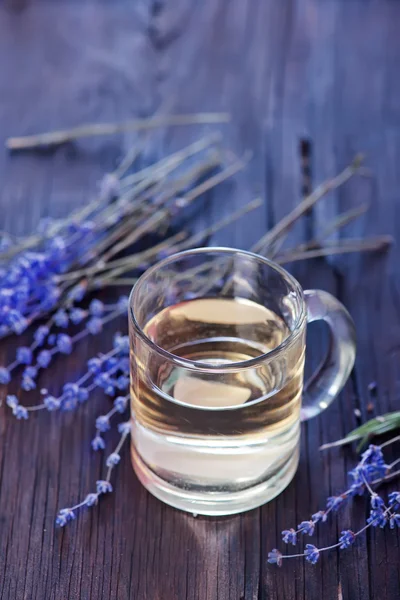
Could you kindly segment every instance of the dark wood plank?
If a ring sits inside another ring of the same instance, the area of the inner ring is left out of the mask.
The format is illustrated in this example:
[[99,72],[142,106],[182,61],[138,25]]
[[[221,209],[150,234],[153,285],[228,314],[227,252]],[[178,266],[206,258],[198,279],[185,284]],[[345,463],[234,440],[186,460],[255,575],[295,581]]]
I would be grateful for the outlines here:
[[[302,183],[299,142],[309,140],[312,154],[311,173],[314,186],[344,167],[356,151],[365,151],[374,176],[369,180],[355,181],[323,202],[292,234],[291,243],[301,241],[340,210],[368,199],[371,203],[371,213],[346,233],[387,232],[397,236],[400,226],[398,207],[400,140],[398,106],[400,96],[397,69],[400,58],[400,44],[397,33],[400,8],[395,2],[254,2],[250,0],[180,0],[171,4],[155,2],[48,2],[28,3],[18,12],[10,1],[0,8],[0,136],[23,134],[90,121],[103,121],[150,114],[164,103],[174,111],[229,110],[233,124],[221,127],[227,144],[239,155],[249,148],[254,154],[246,172],[207,196],[208,210],[194,225],[198,230],[259,194],[266,200],[264,208],[215,237],[211,242],[247,248],[300,200]],[[340,437],[355,425],[354,408],[359,407],[366,420],[369,381],[377,380],[376,414],[398,408],[399,379],[398,374],[400,269],[396,249],[388,260],[353,258],[292,266],[304,287],[320,287],[336,294],[348,305],[357,323],[359,350],[354,379],[326,414],[304,426],[301,463],[295,480],[279,498],[259,510],[226,519],[196,519],[164,506],[144,491],[133,474],[127,452],[115,478],[115,493],[64,531],[53,529],[57,509],[82,497],[101,473],[101,458],[88,451],[95,416],[108,406],[101,396],[77,415],[39,415],[28,423],[14,422],[0,406],[0,599],[28,598],[108,598],[203,600],[396,599],[400,593],[399,540],[395,533],[377,531],[363,537],[352,551],[332,553],[314,568],[297,559],[278,570],[266,564],[268,550],[280,543],[280,532],[323,506],[326,496],[342,490],[354,459],[349,451],[318,455],[319,443]],[[90,197],[99,178],[136,139],[129,134],[106,139],[90,140],[46,154],[12,156],[0,151],[2,227],[19,234],[33,229],[42,215],[61,216]],[[55,390],[67,373],[73,377],[87,357],[109,344],[110,332],[83,344],[72,358],[60,360],[41,382]],[[144,159],[151,160],[182,146],[210,128],[179,128],[156,132],[147,140]],[[318,533],[318,544],[331,544],[343,527],[363,525],[363,500],[352,504]],[[316,364],[326,342],[323,329],[310,331],[308,358],[311,368]],[[1,361],[15,352],[15,341],[1,347]]]

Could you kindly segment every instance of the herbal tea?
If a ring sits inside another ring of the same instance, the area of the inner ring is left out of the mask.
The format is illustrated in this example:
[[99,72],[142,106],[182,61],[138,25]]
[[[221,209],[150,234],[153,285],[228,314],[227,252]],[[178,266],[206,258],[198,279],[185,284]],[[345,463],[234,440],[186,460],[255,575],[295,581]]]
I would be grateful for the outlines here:
[[[251,360],[272,351],[288,338],[290,332],[284,320],[270,309],[247,299],[222,297],[196,299],[164,308],[144,326],[144,334],[160,347],[178,357],[198,362],[203,369],[199,371],[173,361],[148,361],[143,353],[133,357],[132,377],[133,451],[135,464],[139,461],[165,482],[189,492],[213,492],[234,494],[268,481],[270,487],[275,475],[282,479],[282,472],[288,470],[291,479],[298,460],[299,421],[304,359],[304,341],[289,350],[285,360],[263,360],[229,369],[229,365]],[[206,366],[221,367],[220,375],[215,368],[207,372]]]

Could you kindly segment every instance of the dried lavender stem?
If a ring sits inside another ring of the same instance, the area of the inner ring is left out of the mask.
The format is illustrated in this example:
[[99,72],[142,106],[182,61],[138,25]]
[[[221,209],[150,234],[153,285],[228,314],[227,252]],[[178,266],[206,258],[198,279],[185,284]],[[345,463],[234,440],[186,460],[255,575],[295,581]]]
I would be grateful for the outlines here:
[[[67,225],[73,222],[81,222],[90,215],[90,213],[97,209],[102,202],[108,202],[108,199],[103,198],[102,196],[96,196],[96,198],[92,200],[84,207],[76,210],[69,214],[67,218],[58,219],[53,225],[49,227],[49,230],[45,236],[34,234],[22,240],[19,244],[4,252],[0,253],[0,260],[5,258],[10,259],[16,254],[24,250],[27,250],[36,246],[45,239],[53,237],[59,233],[59,231]],[[128,155],[123,159],[121,164],[128,159]]]
[[299,252],[295,249],[275,258],[275,261],[279,264],[284,264],[290,262],[338,254],[367,251],[379,251],[387,249],[392,244],[393,240],[390,236],[381,236],[364,240],[344,240],[338,244],[329,246],[328,243],[323,247],[313,250]]
[[[211,177],[188,192],[185,196],[187,204],[189,204],[206,191],[221,183],[243,168],[245,165],[244,159],[240,159],[220,172]],[[112,256],[134,242],[145,233],[149,231],[149,227],[153,229],[169,215],[169,209],[163,209],[157,213],[154,214],[134,232],[119,244],[110,249],[110,251],[103,256],[103,260],[107,260]],[[138,238],[138,233],[140,234]]]
[[137,147],[138,146],[133,146],[112,173],[113,176],[120,180],[124,174],[132,165],[141,153],[142,149]]
[[[103,261],[107,261],[113,256],[142,237],[146,233],[155,230],[159,224],[169,217],[170,212],[168,208],[163,208],[155,213],[151,214],[149,218],[138,226],[137,229],[120,242],[109,249],[102,258]],[[243,167],[242,160],[236,164],[230,166],[221,172],[211,177],[184,196],[188,205],[206,190],[222,182]],[[189,180],[187,177],[184,180],[186,184]],[[170,198],[168,198],[161,203],[165,203]],[[204,171],[204,164],[200,168]],[[199,172],[199,166],[195,169]],[[193,179],[193,171],[190,178]],[[151,209],[154,210],[154,205]]]
[[[137,282],[138,278],[118,278],[114,280],[110,280],[106,282],[107,286],[116,287],[124,286],[128,286],[132,287]],[[100,278],[101,279],[96,279],[92,280],[89,289],[98,289],[104,286],[104,280]]]
[[[196,234],[183,243],[177,246],[176,250],[179,251],[196,246],[200,242],[207,236],[211,235],[238,219],[245,214],[257,208],[261,205],[261,199],[255,199],[231,215],[219,221],[212,226]],[[126,267],[131,268],[132,264],[127,263],[117,270],[116,274],[120,274],[127,271]]]
[[147,177],[155,172],[160,170],[163,171],[166,167],[174,169],[185,161],[186,159],[203,150],[220,140],[221,137],[219,133],[215,134],[215,133],[204,137],[176,152],[145,168],[122,179],[121,180],[121,187],[129,186]]
[[61,130],[29,136],[17,137],[11,137],[6,140],[6,147],[10,150],[24,150],[36,148],[44,146],[51,146],[58,145],[84,137],[110,135],[126,131],[138,131],[153,128],[171,126],[179,126],[196,124],[225,123],[231,119],[228,113],[196,113],[194,114],[160,115],[142,119],[132,119],[116,123],[99,123],[82,125],[71,129]]
[[[244,207],[233,214],[221,220],[214,225],[196,234],[187,240],[184,244],[177,245],[176,250],[178,252],[188,248],[194,247],[206,237],[217,232],[219,230],[235,221],[248,212],[255,209],[261,205],[261,199],[255,199]],[[101,277],[95,280],[97,288],[102,282],[108,285],[113,279],[136,266],[136,260],[134,257],[134,262],[122,258],[120,265],[115,269]],[[190,276],[191,277],[205,269],[210,267],[206,265],[202,265],[182,274],[183,278]],[[144,255],[147,251],[141,253],[141,262],[142,262]],[[108,264],[118,263],[120,261],[114,261]]]
[[262,205],[262,200],[258,197],[230,215],[219,221],[215,224],[200,232],[194,235],[177,247],[177,251],[181,251],[195,247],[207,237],[212,235],[222,228],[230,224],[246,214]]
[[350,179],[357,171],[360,167],[362,160],[362,156],[358,155],[354,158],[353,162],[334,178],[323,183],[319,186],[286,216],[283,218],[252,247],[252,252],[262,252],[266,253],[273,243],[289,230],[298,219],[321,199],[324,195],[342,185]]
[[349,210],[339,215],[324,229],[319,237],[323,240],[330,236],[334,232],[344,227],[354,220],[361,216],[367,211],[369,207],[369,203],[364,203],[359,206]]
[[237,160],[236,162],[230,165],[220,172],[211,177],[207,180],[201,184],[191,190],[185,194],[185,198],[190,202],[196,198],[200,195],[212,188],[221,183],[245,167],[248,161],[248,156],[249,155],[245,154],[242,159]]
[[150,248],[139,253],[106,263],[102,261],[90,267],[70,272],[57,277],[57,281],[64,281],[75,280],[81,277],[87,277],[103,271],[111,270],[119,266],[127,265],[132,268],[156,255],[161,251],[167,249],[184,240],[188,236],[186,232],[182,231],[172,236]]
[[[167,196],[157,205],[153,204],[148,206],[138,215],[133,215],[130,219],[126,219],[103,240],[100,242],[96,242],[96,249],[97,259],[99,263],[103,263],[117,253],[110,246],[130,232],[130,236],[118,245],[119,251],[134,242],[126,240],[136,240],[136,230],[132,232],[132,229],[136,227],[139,219],[154,216],[154,209],[165,204],[176,191],[189,184],[209,170],[219,165],[219,160],[213,157],[192,168],[190,172],[175,182],[175,186]],[[155,193],[161,183],[156,185],[138,199],[130,208],[125,217],[141,208],[141,204]],[[81,263],[86,264],[88,255],[90,257],[91,249],[81,258]],[[100,255],[109,248],[110,248],[104,257]],[[142,230],[145,223],[141,223],[141,235],[143,235]],[[168,217],[168,212],[164,210],[164,216]],[[149,231],[146,227],[144,232]]]
[[[363,214],[368,210],[369,205],[365,203],[357,207],[339,215],[326,227],[318,237],[318,239],[311,240],[311,241],[300,245],[296,247],[296,251],[304,251],[319,248],[323,245],[320,240],[324,240],[331,235],[331,234],[345,226]],[[273,251],[269,254],[271,258],[275,258],[279,254],[279,250],[287,236],[285,235],[274,244]]]

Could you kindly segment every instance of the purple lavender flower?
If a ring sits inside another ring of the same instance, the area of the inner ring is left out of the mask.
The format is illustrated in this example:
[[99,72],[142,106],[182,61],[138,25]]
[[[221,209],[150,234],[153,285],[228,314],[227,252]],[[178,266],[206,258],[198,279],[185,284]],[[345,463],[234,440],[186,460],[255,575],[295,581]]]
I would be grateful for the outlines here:
[[79,403],[83,403],[87,401],[89,397],[89,391],[86,389],[88,388],[80,387],[79,387],[77,396],[78,400]]
[[103,438],[99,435],[96,435],[94,439],[92,440],[91,445],[93,450],[96,451],[105,449],[105,442]]
[[78,325],[79,324],[83,321],[86,316],[86,311],[80,308],[73,308],[70,312],[70,319],[74,325]]
[[117,305],[119,310],[127,310],[129,302],[129,300],[128,296],[121,296],[118,301]]
[[315,546],[311,544],[307,544],[305,548],[304,555],[305,553],[306,560],[312,564],[316,564],[319,559],[319,550]]
[[61,401],[60,399],[50,395],[49,395],[44,398],[43,402],[46,408],[50,413],[59,409],[61,405]]
[[28,321],[24,317],[19,311],[15,309],[11,309],[6,313],[5,320],[7,325],[18,335],[19,335],[26,329],[28,325]]
[[362,461],[364,463],[376,463],[385,462],[384,459],[382,451],[380,447],[371,444],[365,452],[361,455]]
[[28,419],[28,412],[26,408],[18,404],[18,405],[13,408],[13,413],[15,417],[19,420],[23,419],[26,420]]
[[59,512],[56,519],[56,525],[60,527],[64,527],[67,523],[76,518],[75,512],[70,508],[66,508],[59,511]]
[[303,534],[307,534],[310,536],[312,536],[314,532],[315,528],[315,523],[312,519],[308,521],[302,521],[298,526],[298,530]]
[[19,404],[18,398],[14,395],[7,395],[6,400],[6,405],[13,409]]
[[278,549],[274,548],[271,552],[268,553],[268,563],[273,564],[277,564],[278,567],[282,566],[282,554]]
[[36,388],[36,383],[34,379],[28,375],[27,376],[24,372],[22,379],[21,386],[25,391],[30,391]]
[[96,489],[98,494],[100,494],[111,493],[113,490],[112,486],[110,482],[105,480],[100,480],[96,481]]
[[37,345],[38,346],[42,346],[45,341],[49,333],[49,328],[46,326],[39,326],[35,332],[34,335],[34,339]]
[[65,354],[70,354],[72,350],[72,341],[70,336],[66,334],[61,334],[57,336],[57,347],[60,353]]
[[33,379],[34,379],[37,377],[38,371],[36,367],[34,366],[27,366],[24,370],[23,376],[30,377]]
[[79,386],[75,383],[65,383],[63,387],[63,398],[71,398],[78,399],[79,390]]
[[123,336],[119,333],[116,333],[114,337],[114,348],[120,352],[122,354],[129,355],[129,337],[127,336]]
[[105,371],[112,371],[114,372],[118,369],[116,369],[117,365],[119,365],[119,360],[117,357],[113,356],[108,358],[104,361],[103,367]]
[[54,317],[54,321],[57,326],[61,328],[67,328],[69,324],[69,319],[67,314],[63,309],[59,309],[55,314]]
[[129,377],[122,375],[118,377],[116,381],[116,387],[121,391],[126,390],[129,386],[130,381]]
[[339,539],[340,544],[339,548],[341,549],[345,549],[351,546],[355,541],[356,537],[354,533],[350,530],[345,530],[341,532],[341,535]]
[[0,367],[0,384],[5,385],[6,385],[10,382],[11,378],[11,376],[9,370],[5,367]]
[[52,357],[52,355],[50,351],[46,350],[43,350],[38,354],[37,359],[37,363],[40,367],[45,368],[47,368],[51,361]]
[[327,509],[334,510],[332,511],[337,511],[339,507],[340,507],[344,500],[343,496],[332,496],[327,498]]
[[95,377],[94,381],[95,385],[103,389],[106,394],[112,396],[113,396],[115,392],[112,378],[110,377],[109,373],[105,372],[101,373]]
[[89,311],[91,315],[96,317],[100,317],[103,315],[104,311],[104,303],[97,299],[93,299],[90,303],[89,307]]
[[93,506],[97,503],[98,499],[98,495],[94,493],[89,493],[86,497],[84,503],[85,501],[85,505],[89,507]]
[[400,528],[400,514],[396,513],[392,515],[391,515],[389,520],[390,528],[390,529],[394,529],[396,526]]
[[385,506],[383,499],[377,494],[376,493],[371,496],[371,502],[370,500],[371,507],[373,510],[382,512],[384,510]]
[[71,397],[64,398],[62,399],[61,408],[63,411],[68,412],[74,411],[77,407],[78,403],[78,398],[75,396],[69,396]]
[[367,520],[367,523],[374,527],[378,527],[383,528],[386,526],[387,522],[387,517],[383,510],[381,508],[379,509],[371,509],[370,514],[370,515]]
[[128,435],[131,431],[131,425],[130,421],[128,421],[126,422],[120,423],[118,426],[118,432],[122,435]]
[[312,515],[312,520],[316,523],[320,521],[322,522],[326,522],[328,517],[326,513],[326,511],[321,510]]
[[118,412],[122,414],[124,413],[127,407],[127,404],[128,400],[126,397],[120,396],[114,400],[114,406],[117,411]]
[[101,359],[94,357],[87,362],[89,372],[93,373],[94,374],[99,374],[101,371],[102,366],[102,362]]
[[81,282],[77,284],[68,292],[67,296],[69,300],[79,302],[84,298],[86,291],[86,285],[82,282]]
[[32,360],[32,350],[28,347],[24,346],[20,346],[22,347],[17,348],[16,357],[17,361],[21,364],[27,365],[31,364]]
[[102,331],[103,326],[103,322],[101,318],[97,317],[93,317],[87,322],[86,327],[89,332],[93,335],[96,335]]
[[284,530],[281,532],[283,537],[282,538],[285,543],[290,543],[294,545],[296,545],[297,541],[297,536],[296,531],[292,528],[288,530]]
[[103,415],[96,418],[96,427],[99,431],[104,433],[110,429],[110,425],[109,418],[107,415]]
[[114,452],[112,453],[111,453],[107,459],[106,464],[106,466],[110,468],[111,467],[116,466],[120,461],[120,456],[118,453]]
[[389,493],[388,497],[389,499],[389,506],[396,510],[397,509],[400,507],[400,492],[396,491]]

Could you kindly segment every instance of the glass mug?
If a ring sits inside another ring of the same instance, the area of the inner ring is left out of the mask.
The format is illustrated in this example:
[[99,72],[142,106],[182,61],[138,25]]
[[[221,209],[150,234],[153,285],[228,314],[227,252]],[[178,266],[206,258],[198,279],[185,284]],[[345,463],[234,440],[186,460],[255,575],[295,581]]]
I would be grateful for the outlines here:
[[[355,359],[355,335],[353,322],[343,305],[327,292],[315,290],[303,291],[297,281],[285,270],[267,259],[245,251],[223,248],[202,248],[173,255],[149,269],[138,281],[131,292],[129,312],[131,376],[132,460],[135,471],[143,485],[159,499],[177,508],[202,515],[229,515],[254,508],[272,499],[288,485],[296,472],[299,456],[300,422],[318,414],[332,402],[347,380]],[[327,357],[303,390],[306,323],[323,319],[330,328],[330,342]]]

